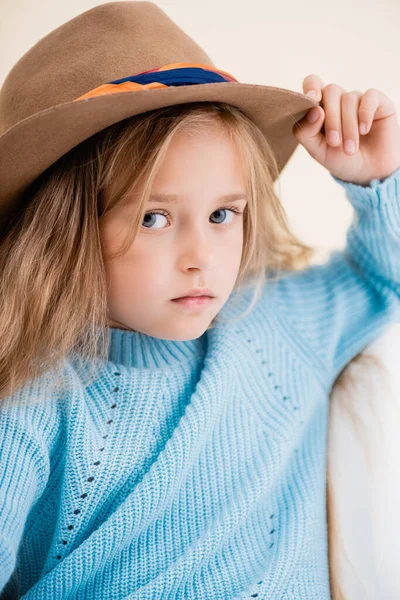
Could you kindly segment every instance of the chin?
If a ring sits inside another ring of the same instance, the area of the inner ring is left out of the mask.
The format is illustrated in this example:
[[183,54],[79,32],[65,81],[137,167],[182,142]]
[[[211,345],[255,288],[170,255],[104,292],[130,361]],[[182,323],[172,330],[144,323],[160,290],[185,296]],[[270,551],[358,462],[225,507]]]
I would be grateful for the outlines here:
[[175,341],[188,341],[196,339],[202,336],[211,324],[209,323],[201,327],[197,326],[197,327],[184,326],[180,329],[168,334],[156,336]]

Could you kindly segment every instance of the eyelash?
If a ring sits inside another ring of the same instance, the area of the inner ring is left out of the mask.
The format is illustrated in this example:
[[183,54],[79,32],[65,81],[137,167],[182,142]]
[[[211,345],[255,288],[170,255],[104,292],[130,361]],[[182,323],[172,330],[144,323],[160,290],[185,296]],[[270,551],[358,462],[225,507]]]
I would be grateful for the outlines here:
[[[230,210],[238,216],[243,215],[243,211],[241,211],[234,206],[226,206],[219,208],[212,212],[217,212],[221,210]],[[144,216],[151,214],[160,214],[164,216],[169,217],[168,212],[161,210],[157,211],[152,211],[146,212]],[[144,227],[144,228],[151,232],[151,229],[149,228]],[[222,224],[219,224],[224,226],[223,222]],[[230,225],[228,224],[229,225],[225,225],[226,226]]]

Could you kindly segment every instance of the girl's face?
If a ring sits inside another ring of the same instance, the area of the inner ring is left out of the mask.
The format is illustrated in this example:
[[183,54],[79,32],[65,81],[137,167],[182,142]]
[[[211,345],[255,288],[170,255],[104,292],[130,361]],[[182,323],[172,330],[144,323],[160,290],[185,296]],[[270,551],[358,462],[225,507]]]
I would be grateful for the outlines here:
[[[226,133],[216,128],[194,136],[180,132],[175,135],[156,177],[141,228],[134,242],[125,254],[105,263],[108,291],[108,305],[111,319],[108,325],[123,329],[114,319],[127,327],[158,338],[176,340],[188,340],[200,337],[229,298],[238,275],[243,245],[243,215],[235,214],[234,210],[242,213],[247,203],[244,174],[238,151]],[[107,214],[100,226],[107,255],[121,245],[127,230],[127,221],[134,206],[127,204]],[[171,300],[187,294],[193,288],[209,288],[215,297],[203,307],[189,308]],[[176,200],[155,198],[159,194],[175,195]],[[238,199],[232,200],[221,198],[231,194],[238,195]]]

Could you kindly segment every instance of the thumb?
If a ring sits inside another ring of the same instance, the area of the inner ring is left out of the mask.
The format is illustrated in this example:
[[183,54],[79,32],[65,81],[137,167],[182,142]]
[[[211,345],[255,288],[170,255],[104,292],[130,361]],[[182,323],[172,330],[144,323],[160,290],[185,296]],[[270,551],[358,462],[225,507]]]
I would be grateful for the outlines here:
[[[325,136],[320,132],[324,121],[325,112],[321,106],[315,106],[310,109],[304,117],[293,126],[293,133],[298,141],[302,144],[311,155],[315,158],[317,153],[320,153],[324,146],[325,140]],[[315,117],[317,117],[315,121],[311,122],[309,119]]]

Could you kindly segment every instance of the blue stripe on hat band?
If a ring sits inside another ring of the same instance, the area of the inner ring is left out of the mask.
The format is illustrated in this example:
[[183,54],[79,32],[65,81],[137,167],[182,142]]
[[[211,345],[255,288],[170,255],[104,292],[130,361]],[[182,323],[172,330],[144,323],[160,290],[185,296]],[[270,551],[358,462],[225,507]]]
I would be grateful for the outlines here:
[[117,84],[130,81],[140,84],[145,84],[157,82],[167,85],[171,85],[175,86],[219,82],[223,82],[228,81],[223,76],[213,71],[209,71],[196,67],[188,67],[168,70],[154,71],[153,72],[130,76],[107,83],[113,84]]

